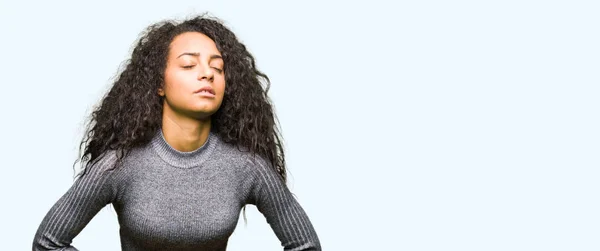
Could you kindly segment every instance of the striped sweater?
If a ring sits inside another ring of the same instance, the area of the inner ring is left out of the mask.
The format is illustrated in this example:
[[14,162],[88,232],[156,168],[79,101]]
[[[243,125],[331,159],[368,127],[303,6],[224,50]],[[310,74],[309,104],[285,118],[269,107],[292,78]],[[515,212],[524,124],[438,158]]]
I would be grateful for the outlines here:
[[319,239],[307,215],[280,177],[264,159],[239,150],[235,147],[222,141],[217,135],[211,132],[203,146],[191,152],[182,152],[173,148],[167,143],[160,128],[148,145],[134,149],[116,168],[112,168],[116,161],[116,151],[108,151],[101,155],[98,161],[89,166],[84,175],[78,177],[72,185],[48,211],[38,228],[33,241],[32,250],[56,250],[73,251],[78,249],[71,245],[72,241],[98,212],[108,204],[112,204],[117,214],[121,246],[123,251],[160,250],[226,250],[227,243],[236,226],[242,207],[247,204],[255,205],[264,216],[285,250],[321,250]]

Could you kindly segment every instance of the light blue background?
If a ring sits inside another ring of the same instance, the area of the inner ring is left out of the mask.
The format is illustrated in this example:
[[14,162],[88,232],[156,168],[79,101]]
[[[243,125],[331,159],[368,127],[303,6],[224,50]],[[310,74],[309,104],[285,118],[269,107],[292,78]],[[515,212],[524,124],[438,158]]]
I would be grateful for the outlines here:
[[[1,115],[1,212],[2,250],[30,250],[33,235],[44,215],[73,182],[72,166],[83,131],[84,118],[108,87],[122,61],[128,57],[133,42],[147,25],[168,18],[181,18],[207,10],[224,20],[256,57],[258,66],[272,79],[271,95],[282,125],[290,173],[289,184],[312,221],[326,250],[600,250],[599,156],[600,146],[599,119],[600,9],[597,1],[308,1],[289,3],[282,1],[108,1],[85,3],[78,1],[0,1]],[[256,207],[249,206],[247,228],[241,217],[227,250],[281,250],[278,240]],[[72,243],[81,250],[120,250],[117,219],[112,207],[105,207]]]

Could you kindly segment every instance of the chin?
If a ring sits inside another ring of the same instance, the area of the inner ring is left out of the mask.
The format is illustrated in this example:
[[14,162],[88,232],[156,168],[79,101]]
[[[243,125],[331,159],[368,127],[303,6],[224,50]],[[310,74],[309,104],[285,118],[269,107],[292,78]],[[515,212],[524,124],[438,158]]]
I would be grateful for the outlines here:
[[191,113],[195,114],[195,117],[199,119],[206,119],[213,115],[217,110],[215,109],[195,109],[190,111]]

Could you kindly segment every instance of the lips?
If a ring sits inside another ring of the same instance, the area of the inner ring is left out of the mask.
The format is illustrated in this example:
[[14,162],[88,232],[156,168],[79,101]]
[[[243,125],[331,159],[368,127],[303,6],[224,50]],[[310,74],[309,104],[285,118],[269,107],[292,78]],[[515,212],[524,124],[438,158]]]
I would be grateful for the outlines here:
[[204,92],[209,93],[213,95],[215,95],[215,92],[213,88],[209,86],[205,86],[199,89],[194,92],[196,95],[196,93],[200,93]]

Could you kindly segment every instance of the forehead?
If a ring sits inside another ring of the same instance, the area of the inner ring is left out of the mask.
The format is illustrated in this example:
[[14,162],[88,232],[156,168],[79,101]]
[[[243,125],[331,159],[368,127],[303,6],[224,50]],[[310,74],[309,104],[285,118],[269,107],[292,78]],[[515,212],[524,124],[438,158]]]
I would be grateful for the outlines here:
[[169,53],[169,57],[176,57],[183,53],[188,52],[196,52],[200,53],[201,57],[208,56],[213,55],[211,54],[221,55],[216,46],[213,40],[207,36],[201,33],[197,32],[186,32],[176,36],[173,40],[170,45]]

